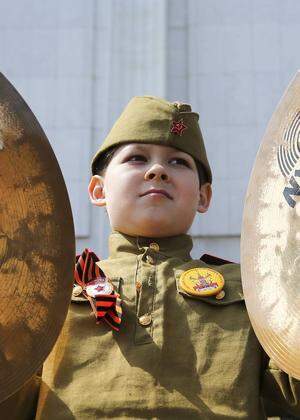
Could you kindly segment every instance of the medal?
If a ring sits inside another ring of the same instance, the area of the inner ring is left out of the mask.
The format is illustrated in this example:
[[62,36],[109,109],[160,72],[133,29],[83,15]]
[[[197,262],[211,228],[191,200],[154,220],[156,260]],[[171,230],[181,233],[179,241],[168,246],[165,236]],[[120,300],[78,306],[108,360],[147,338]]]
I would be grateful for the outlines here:
[[214,270],[207,268],[193,268],[182,273],[179,280],[181,288],[186,292],[191,295],[198,296],[209,296],[218,295],[224,287],[225,282],[223,276],[218,272]]
[[94,298],[99,295],[108,295],[112,293],[113,291],[113,286],[111,282],[105,277],[99,277],[87,283],[86,288],[85,286],[85,291],[87,295]]

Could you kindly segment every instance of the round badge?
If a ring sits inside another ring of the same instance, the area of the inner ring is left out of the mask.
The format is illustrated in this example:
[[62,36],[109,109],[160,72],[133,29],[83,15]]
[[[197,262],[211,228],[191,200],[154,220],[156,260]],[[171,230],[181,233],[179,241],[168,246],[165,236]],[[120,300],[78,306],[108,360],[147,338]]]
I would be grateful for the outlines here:
[[96,297],[96,295],[98,295],[111,294],[113,290],[113,285],[109,282],[107,278],[100,277],[90,282],[86,286],[85,290],[87,295],[91,297]]
[[222,275],[218,272],[214,270],[207,268],[193,268],[182,273],[179,280],[181,288],[186,292],[192,295],[199,296],[210,296],[217,295],[221,291],[224,286],[224,279]]

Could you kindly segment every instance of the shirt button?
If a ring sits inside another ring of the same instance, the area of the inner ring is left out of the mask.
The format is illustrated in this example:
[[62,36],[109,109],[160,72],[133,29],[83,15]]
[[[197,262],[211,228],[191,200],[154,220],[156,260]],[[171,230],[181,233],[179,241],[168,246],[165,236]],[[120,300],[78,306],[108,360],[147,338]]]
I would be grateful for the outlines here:
[[147,326],[151,324],[152,320],[151,314],[146,314],[139,317],[139,323],[144,326]]
[[226,291],[222,290],[214,297],[218,300],[220,300],[224,298],[225,296],[225,292]]
[[146,256],[146,261],[150,264],[154,264],[155,260],[154,262],[154,259],[149,255]]
[[151,249],[157,252],[158,252],[160,248],[159,249],[159,245],[155,242],[151,242],[149,246]]
[[80,285],[77,285],[73,287],[72,295],[75,297],[79,296],[82,293],[83,289]]

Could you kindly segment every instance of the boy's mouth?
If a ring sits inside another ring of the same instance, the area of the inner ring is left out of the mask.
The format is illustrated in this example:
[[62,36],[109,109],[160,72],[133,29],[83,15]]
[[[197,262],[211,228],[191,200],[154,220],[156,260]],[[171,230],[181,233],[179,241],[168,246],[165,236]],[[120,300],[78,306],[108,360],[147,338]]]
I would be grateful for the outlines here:
[[167,198],[172,199],[171,195],[166,191],[161,189],[151,189],[145,192],[146,193],[141,194],[141,198],[142,197],[149,194],[158,194],[165,195]]

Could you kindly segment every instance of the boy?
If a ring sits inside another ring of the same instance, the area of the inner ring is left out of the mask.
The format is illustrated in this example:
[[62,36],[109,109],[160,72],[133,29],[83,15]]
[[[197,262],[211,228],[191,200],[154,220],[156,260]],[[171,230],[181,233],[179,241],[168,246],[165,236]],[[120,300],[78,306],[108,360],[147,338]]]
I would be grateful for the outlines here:
[[122,319],[120,324],[117,311],[112,312],[111,322],[96,324],[90,305],[96,295],[77,287],[66,322],[55,347],[45,364],[39,399],[37,418],[48,419],[155,418],[233,419],[238,418],[261,419],[266,417],[261,397],[272,400],[282,409],[295,414],[300,414],[298,395],[300,391],[300,383],[271,365],[253,333],[244,304],[240,276],[239,266],[219,259],[191,260],[192,239],[187,233],[196,213],[207,211],[211,198],[211,173],[198,123],[198,116],[188,104],[170,103],[158,97],[134,97],[123,112],[94,158],[92,164],[93,175],[89,185],[90,199],[95,206],[106,206],[112,230],[109,245],[110,257],[97,263],[107,279],[105,285],[98,284],[100,300],[103,287],[113,287],[113,292],[122,299]]

